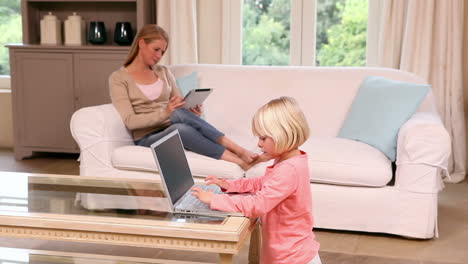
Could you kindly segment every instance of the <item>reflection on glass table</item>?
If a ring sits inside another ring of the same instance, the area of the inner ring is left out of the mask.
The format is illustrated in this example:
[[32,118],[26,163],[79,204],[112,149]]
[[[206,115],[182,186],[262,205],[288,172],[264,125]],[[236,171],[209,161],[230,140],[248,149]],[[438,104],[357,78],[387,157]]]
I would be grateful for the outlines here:
[[[31,177],[26,174],[15,173],[0,185],[0,211],[8,211],[32,213],[41,213],[111,217],[160,220],[175,222],[202,223],[221,223],[226,219],[222,217],[212,217],[178,214],[171,214],[167,198],[162,190],[161,184],[156,182],[134,181],[115,181],[91,179],[83,177]],[[88,194],[97,194],[104,195],[105,199],[122,199],[130,203],[136,204],[151,203],[151,210],[114,208],[96,209],[86,209],[75,197]],[[3,176],[9,173],[3,172]]]

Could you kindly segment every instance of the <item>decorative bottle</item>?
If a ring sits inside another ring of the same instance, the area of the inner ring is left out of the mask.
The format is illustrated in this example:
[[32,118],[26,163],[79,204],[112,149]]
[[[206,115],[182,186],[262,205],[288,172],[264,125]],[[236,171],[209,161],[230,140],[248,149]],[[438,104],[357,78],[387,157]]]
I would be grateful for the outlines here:
[[53,16],[51,11],[47,14],[49,15],[45,15],[42,20],[41,18],[40,24],[40,28],[41,44],[54,45],[58,45],[62,43],[61,27],[61,23],[54,14]]
[[107,39],[107,37],[105,25],[103,21],[91,21],[90,24],[88,34],[88,41],[93,44],[96,44],[101,45],[106,43]]
[[73,12],[73,15],[68,16],[68,18],[64,23],[65,45],[82,45],[84,44],[86,39],[85,36],[85,23],[81,16],[77,15],[76,12]]
[[114,40],[117,44],[122,45],[131,45],[134,37],[133,38],[133,33],[132,28],[130,22],[117,22],[115,28],[114,36]]

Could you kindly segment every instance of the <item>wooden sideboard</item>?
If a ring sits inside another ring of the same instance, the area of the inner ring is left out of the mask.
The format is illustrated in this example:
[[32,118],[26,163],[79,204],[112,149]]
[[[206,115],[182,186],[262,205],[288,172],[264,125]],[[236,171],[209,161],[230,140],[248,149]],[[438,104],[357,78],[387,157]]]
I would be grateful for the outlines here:
[[110,103],[108,84],[108,75],[120,67],[127,54],[127,47],[102,47],[88,46],[69,48],[61,46],[53,47],[48,47],[40,45],[10,45],[10,61],[11,65],[14,144],[15,158],[20,159],[31,156],[34,151],[43,152],[55,152],[78,153],[79,149],[71,135],[69,127],[71,115],[77,110],[83,107],[101,104]]
[[[155,0],[101,0],[97,1],[81,0],[68,1],[64,0],[22,0],[23,44],[9,45],[12,86],[13,130],[15,159],[21,159],[30,156],[35,152],[53,152],[78,153],[79,149],[71,135],[69,127],[71,115],[82,107],[110,103],[108,84],[108,76],[122,65],[128,53],[129,46],[119,46],[113,42],[113,36],[115,24],[121,21],[130,21],[135,32],[145,24],[155,22]],[[52,45],[40,45],[40,19],[49,12],[53,12],[62,23],[74,12],[83,17],[88,29],[90,21],[101,21],[105,22],[107,34],[107,42],[103,45],[94,45],[88,44],[80,46]]]

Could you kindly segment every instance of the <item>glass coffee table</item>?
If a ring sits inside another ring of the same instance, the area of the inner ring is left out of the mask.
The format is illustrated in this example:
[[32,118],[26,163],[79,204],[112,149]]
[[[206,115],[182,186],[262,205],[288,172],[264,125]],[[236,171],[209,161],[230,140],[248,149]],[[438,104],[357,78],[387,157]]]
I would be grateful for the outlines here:
[[204,262],[173,261],[161,259],[152,259],[136,257],[118,257],[106,255],[101,255],[81,253],[41,250],[12,248],[0,247],[0,263],[5,264],[169,264],[203,264]]
[[[232,263],[232,256],[237,254],[248,238],[250,233],[250,222],[248,218],[242,217],[217,217],[177,214],[168,212],[167,200],[162,189],[162,185],[157,181],[133,180],[132,181],[76,176],[7,172],[0,172],[0,237],[25,238],[93,243],[112,245],[141,247],[208,252],[219,254],[221,263]],[[104,194],[108,197],[127,198],[136,203],[143,198],[150,198],[155,200],[155,204],[161,204],[161,210],[128,210],[116,208],[112,209],[85,209],[75,198],[84,194]]]

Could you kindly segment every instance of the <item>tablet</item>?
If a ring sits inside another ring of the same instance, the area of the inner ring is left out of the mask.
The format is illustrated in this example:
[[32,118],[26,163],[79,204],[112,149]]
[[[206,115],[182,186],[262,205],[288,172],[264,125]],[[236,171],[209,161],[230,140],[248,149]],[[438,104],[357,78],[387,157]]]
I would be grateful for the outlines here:
[[196,89],[192,90],[185,96],[184,101],[185,99],[185,104],[182,108],[188,109],[196,107],[196,105],[200,104],[204,103],[203,102],[208,96],[212,91],[214,89],[208,88],[205,88],[201,89]]

